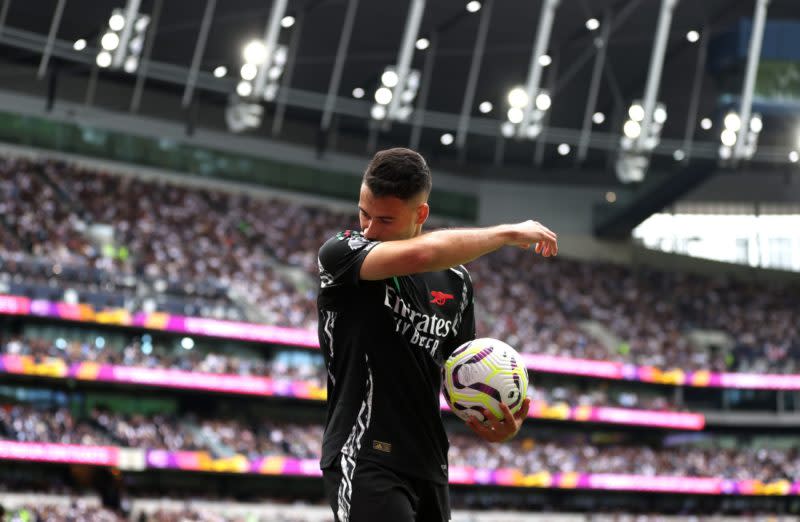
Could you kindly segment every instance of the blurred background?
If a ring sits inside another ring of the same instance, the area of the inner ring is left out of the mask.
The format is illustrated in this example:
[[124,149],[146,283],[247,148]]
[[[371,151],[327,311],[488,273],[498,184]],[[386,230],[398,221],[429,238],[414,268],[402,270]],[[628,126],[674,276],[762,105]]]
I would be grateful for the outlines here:
[[478,334],[503,339],[523,353],[533,382],[531,416],[514,442],[484,444],[443,408],[449,434],[453,521],[774,521],[800,518],[800,6],[796,0],[225,0],[1,0],[0,13],[0,504],[8,521],[332,521],[323,497],[318,463],[327,383],[316,334],[317,250],[326,237],[357,225],[356,200],[362,170],[376,149],[406,145],[424,154],[434,171],[431,228],[538,219],[559,233],[560,255],[550,260],[507,248],[468,265],[476,287]]

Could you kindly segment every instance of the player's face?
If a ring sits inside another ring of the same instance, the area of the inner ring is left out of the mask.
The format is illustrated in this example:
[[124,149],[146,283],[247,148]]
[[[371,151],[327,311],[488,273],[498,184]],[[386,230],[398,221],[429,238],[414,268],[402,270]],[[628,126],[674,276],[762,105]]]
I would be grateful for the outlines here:
[[420,234],[422,226],[428,217],[429,209],[424,196],[406,201],[399,198],[390,196],[382,197],[375,197],[367,186],[362,184],[359,201],[359,216],[361,228],[365,236],[370,240],[387,241],[402,239],[408,239]]

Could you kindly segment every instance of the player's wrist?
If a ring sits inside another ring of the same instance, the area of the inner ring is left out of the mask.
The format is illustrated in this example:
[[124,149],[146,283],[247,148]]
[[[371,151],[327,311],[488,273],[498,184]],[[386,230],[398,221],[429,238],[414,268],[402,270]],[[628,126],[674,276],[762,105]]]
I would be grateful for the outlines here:
[[521,235],[517,226],[512,224],[503,224],[495,227],[495,232],[502,242],[503,246],[515,245],[521,241]]

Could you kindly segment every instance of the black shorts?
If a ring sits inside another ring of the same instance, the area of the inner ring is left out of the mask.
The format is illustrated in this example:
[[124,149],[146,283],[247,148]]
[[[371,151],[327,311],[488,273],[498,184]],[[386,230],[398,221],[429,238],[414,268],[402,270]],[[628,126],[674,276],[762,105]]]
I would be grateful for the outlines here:
[[379,464],[365,460],[355,461],[348,457],[339,456],[334,467],[323,470],[324,491],[334,512],[336,522],[445,522],[450,520],[449,495],[448,485],[400,474]]

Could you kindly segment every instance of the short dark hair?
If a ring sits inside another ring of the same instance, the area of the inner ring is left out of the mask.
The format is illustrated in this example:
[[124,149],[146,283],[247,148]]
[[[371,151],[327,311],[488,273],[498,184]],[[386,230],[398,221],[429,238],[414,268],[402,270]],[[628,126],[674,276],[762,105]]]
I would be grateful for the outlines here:
[[430,169],[422,156],[415,151],[405,148],[392,148],[377,152],[367,167],[364,175],[363,182],[370,190],[375,197],[395,197],[407,201],[422,193],[429,194],[432,186]]

